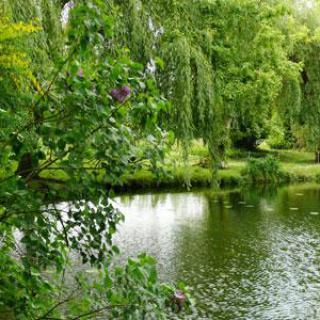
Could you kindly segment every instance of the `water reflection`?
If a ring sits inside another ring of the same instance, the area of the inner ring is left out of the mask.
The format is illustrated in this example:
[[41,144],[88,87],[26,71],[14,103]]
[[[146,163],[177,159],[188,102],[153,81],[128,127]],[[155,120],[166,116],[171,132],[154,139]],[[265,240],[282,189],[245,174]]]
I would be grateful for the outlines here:
[[224,193],[214,193],[210,191],[123,196],[117,199],[126,216],[126,222],[121,227],[116,239],[125,254],[133,256],[144,250],[158,258],[161,278],[168,281],[183,280],[190,285],[197,300],[198,314],[194,315],[194,319],[320,319],[320,246],[320,216],[309,214],[320,210],[320,188],[316,186],[301,186],[285,188]]

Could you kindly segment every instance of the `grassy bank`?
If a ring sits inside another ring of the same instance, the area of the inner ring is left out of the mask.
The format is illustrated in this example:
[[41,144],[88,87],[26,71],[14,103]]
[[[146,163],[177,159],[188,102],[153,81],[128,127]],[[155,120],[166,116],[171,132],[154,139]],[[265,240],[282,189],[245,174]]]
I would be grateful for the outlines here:
[[[134,173],[126,174],[121,177],[121,182],[117,185],[113,187],[118,191],[128,190],[132,191],[142,189],[169,188],[175,187],[186,188],[189,181],[191,187],[210,186],[213,177],[211,171],[208,167],[208,161],[209,157],[208,152],[205,146],[198,142],[194,142],[190,150],[190,154],[187,163],[184,161],[181,150],[175,148],[167,157],[165,161],[165,170],[166,174],[158,176],[154,173],[146,165]],[[237,186],[243,183],[244,180],[243,171],[246,167],[249,159],[262,159],[271,155],[280,161],[280,167],[286,182],[316,182],[320,181],[320,165],[314,162],[314,154],[310,152],[295,150],[272,150],[266,145],[261,145],[257,150],[253,152],[237,150],[232,150],[228,152],[225,168],[218,170],[218,180],[221,186]],[[53,179],[63,180],[68,178],[64,172],[60,170],[58,171],[43,172],[43,177]]]
[[[199,166],[189,166],[187,167],[182,165],[173,169],[169,168],[169,173],[162,177],[158,177],[150,171],[146,169],[142,169],[133,174],[127,174],[122,177],[122,185],[116,186],[119,188],[123,187],[125,189],[136,189],[158,187],[172,187],[183,186],[187,187],[188,182],[192,186],[210,186],[213,177],[211,171],[207,168]],[[245,165],[245,161],[230,161],[227,168],[223,170],[219,170],[218,174],[219,180],[221,185],[239,185],[242,180],[241,172]]]
[[[295,150],[271,150],[267,145],[263,145],[254,152],[234,150],[229,152],[228,155],[225,168],[218,171],[218,178],[221,186],[236,186],[241,184],[244,180],[243,171],[250,159],[257,158],[265,158],[271,155],[280,161],[280,168],[284,175],[286,182],[316,182],[320,181],[320,165],[314,162],[314,154],[310,152]],[[177,149],[171,153],[166,161],[166,165],[169,172],[167,176],[159,178],[147,169],[142,169],[133,174],[124,175],[122,178],[122,185],[118,188],[131,189],[158,188],[180,186],[185,185],[186,180],[190,181],[191,186],[208,186],[211,184],[212,174],[207,165],[208,154],[206,148],[199,143],[195,143],[190,150],[188,165],[185,165]]]

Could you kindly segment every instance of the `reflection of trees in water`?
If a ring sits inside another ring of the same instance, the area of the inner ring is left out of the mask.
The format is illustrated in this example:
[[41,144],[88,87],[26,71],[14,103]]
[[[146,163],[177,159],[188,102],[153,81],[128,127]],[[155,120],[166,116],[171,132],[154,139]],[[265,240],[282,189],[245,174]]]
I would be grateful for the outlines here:
[[[256,283],[268,282],[268,279],[256,279],[256,274],[261,273],[263,262],[267,256],[269,245],[267,241],[268,236],[263,225],[264,221],[258,205],[259,201],[253,202],[257,197],[237,192],[225,193],[219,193],[205,192],[204,196],[207,204],[199,218],[192,226],[177,229],[175,258],[177,262],[175,271],[178,279],[182,278],[186,282],[194,287],[194,292],[199,304],[207,310],[203,315],[220,315],[224,304],[231,300],[233,306],[238,304],[238,311],[233,311],[225,307],[224,314],[236,319],[242,307],[245,307],[247,302],[243,299],[249,295],[255,297]],[[245,200],[255,204],[255,208],[251,209],[240,206],[237,202]]]
[[[284,187],[279,189],[276,201],[276,206],[278,210],[279,214],[279,219],[287,226],[300,228],[302,220],[310,218],[310,212],[320,212],[320,189],[319,185],[309,184],[311,185],[304,185],[290,186]],[[298,210],[290,210],[290,208],[295,208]]]
[[[304,190],[300,187],[295,190],[291,187],[279,188],[270,187],[226,192],[214,192],[207,190],[201,192],[158,194],[132,197],[135,208],[139,209],[144,217],[152,218],[152,227],[144,229],[139,226],[139,233],[150,232],[144,239],[155,241],[153,249],[160,254],[160,262],[165,279],[181,280],[194,287],[194,295],[206,311],[202,315],[218,316],[233,319],[242,317],[254,305],[271,306],[275,299],[284,307],[282,290],[290,297],[297,291],[284,281],[288,274],[294,279],[305,276],[296,263],[310,258],[314,266],[313,249],[308,239],[314,239],[312,229],[319,231],[318,217],[307,216],[302,220],[302,212],[291,212],[287,209],[291,206],[307,209],[315,206],[319,211],[320,189]],[[301,236],[301,231],[305,231],[302,239],[295,237],[296,233]],[[304,247],[310,255],[304,258]],[[304,196],[296,196],[301,192]],[[298,269],[301,274],[295,274]],[[248,209],[246,205],[253,205]],[[228,309],[233,304],[233,309]]]
[[135,197],[134,195],[123,195],[119,197],[114,198],[116,199],[114,200],[118,203],[122,202],[121,203],[121,204],[126,206],[130,205],[130,204]]
[[169,198],[173,198],[172,195],[183,194],[187,193],[185,192],[171,190],[170,193],[164,192],[158,192],[148,193],[136,195],[126,194],[128,195],[121,195],[115,199],[123,205],[127,206],[131,205],[133,201],[138,202],[140,203],[141,207],[145,207],[148,206],[152,208],[155,208],[160,206],[167,202]]
[[257,204],[260,200],[262,198],[266,200],[269,200],[273,201],[273,200],[277,195],[279,187],[275,185],[271,184],[265,184],[259,185],[258,183],[258,185],[247,187],[244,186],[241,191],[245,195],[247,199]]

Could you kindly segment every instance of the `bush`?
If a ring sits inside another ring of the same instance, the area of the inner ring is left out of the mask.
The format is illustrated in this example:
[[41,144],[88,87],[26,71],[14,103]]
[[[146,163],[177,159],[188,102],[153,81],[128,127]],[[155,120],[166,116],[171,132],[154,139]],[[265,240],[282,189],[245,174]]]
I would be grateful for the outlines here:
[[242,173],[246,181],[253,182],[275,182],[280,181],[285,179],[285,175],[280,166],[280,163],[278,159],[272,156],[268,156],[268,157],[260,159],[250,159]]

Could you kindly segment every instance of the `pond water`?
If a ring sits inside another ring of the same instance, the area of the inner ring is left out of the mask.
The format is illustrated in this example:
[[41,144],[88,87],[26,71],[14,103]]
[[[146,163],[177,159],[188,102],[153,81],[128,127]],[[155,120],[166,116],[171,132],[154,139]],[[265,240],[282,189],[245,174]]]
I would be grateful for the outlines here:
[[207,190],[179,193],[163,193],[126,196],[122,196],[116,199],[126,216],[126,221],[121,227],[116,240],[123,254],[133,257],[144,250],[157,258],[159,265],[159,273],[162,280],[171,281],[181,280],[191,287],[191,291],[196,301],[197,309],[194,319],[296,319],[320,319],[320,186],[301,185],[265,190],[253,190],[225,192],[214,192]]

